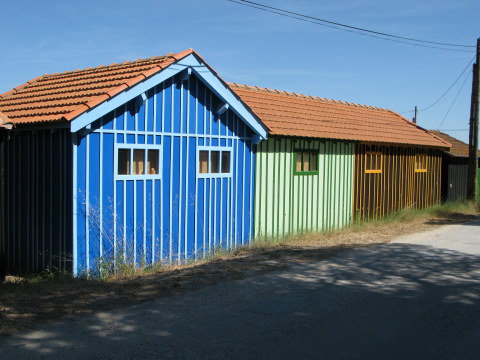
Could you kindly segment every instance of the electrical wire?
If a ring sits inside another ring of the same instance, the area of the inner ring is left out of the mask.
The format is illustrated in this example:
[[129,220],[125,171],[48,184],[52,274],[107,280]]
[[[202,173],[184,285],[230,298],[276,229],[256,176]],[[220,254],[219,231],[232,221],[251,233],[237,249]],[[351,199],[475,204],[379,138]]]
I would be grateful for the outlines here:
[[[357,27],[343,24],[294,12],[274,7],[269,6],[255,2],[246,0],[227,0],[227,1],[241,5],[250,7],[279,15],[317,24],[320,25],[361,35],[412,45],[451,51],[473,52],[473,50],[468,50],[450,49],[442,47],[423,45],[424,44],[430,44],[455,47],[474,48],[475,46],[437,42],[429,41],[405,37],[390,34]],[[423,44],[412,43],[407,41],[419,42]],[[384,38],[388,37],[393,39]],[[399,40],[393,40],[395,39],[401,39]],[[407,40],[405,41],[399,41],[401,40]]]
[[470,66],[475,59],[475,57],[473,57],[467,65],[456,79],[442,95],[435,101],[430,105],[424,108],[419,110],[420,111],[425,111],[429,109],[435,105],[449,92],[462,76],[465,72]]
[[[427,107],[421,109],[417,109],[417,112],[424,111],[428,110],[429,109],[435,105],[449,92],[462,76],[465,72],[470,66],[475,59],[475,57],[474,56],[460,74],[455,80],[440,97]],[[414,113],[414,110],[403,110],[405,111],[397,112],[400,114]]]
[[456,131],[469,131],[469,129],[442,129],[442,131],[453,131],[451,132]]
[[450,112],[457,99],[466,83],[470,77],[468,72],[462,85],[457,93],[450,106],[443,119],[438,127],[438,129],[436,130],[440,130],[440,129]]

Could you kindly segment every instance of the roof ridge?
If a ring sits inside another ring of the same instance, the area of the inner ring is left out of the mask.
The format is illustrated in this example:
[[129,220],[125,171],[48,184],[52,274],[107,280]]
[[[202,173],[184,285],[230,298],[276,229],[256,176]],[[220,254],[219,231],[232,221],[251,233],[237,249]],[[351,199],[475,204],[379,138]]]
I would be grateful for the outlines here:
[[2,94],[0,94],[0,98],[5,98],[18,92],[28,86],[32,84],[37,82],[46,76],[48,74],[44,74],[37,77],[24,83],[24,84],[18,86]]
[[119,63],[113,63],[106,65],[100,65],[92,67],[88,67],[83,69],[78,69],[44,75],[46,78],[55,77],[62,75],[77,74],[81,72],[97,71],[106,68],[104,69],[110,68],[109,69],[117,67],[132,65],[151,61],[164,60],[169,58],[173,58],[177,54],[169,53],[167,55],[159,56],[155,56],[148,58],[140,58],[136,60],[126,61]]
[[303,94],[292,92],[285,91],[274,89],[264,88],[256,86],[252,86],[244,84],[232,83],[226,83],[230,86],[238,88],[243,88],[256,91],[260,91],[278,94],[291,96],[295,97],[304,98],[332,103],[350,106],[364,108],[368,109],[385,111],[389,111],[393,112],[391,109],[385,108],[355,103],[338,100],[332,99]]
[[195,51],[191,48],[186,50],[179,53],[172,53],[170,52],[165,55],[157,55],[147,58],[141,58],[134,60],[130,60],[122,62],[117,63],[113,63],[106,65],[100,65],[92,67],[88,67],[84,69],[79,69],[62,72],[58,73],[46,74],[46,77],[63,75],[74,74],[79,72],[92,71],[97,71],[104,68],[112,68],[131,65],[134,65],[147,62],[152,62],[161,60],[165,60],[171,58],[178,61],[178,55],[185,53],[191,53]]
[[[79,69],[73,70],[57,73],[48,74],[44,74],[10,90],[2,94],[0,94],[0,98],[5,98],[16,93],[25,88],[44,79],[51,79],[51,78],[69,75],[75,75],[81,72],[85,73],[98,71],[102,69],[110,69],[118,67],[139,64],[149,62],[153,62],[161,60],[165,60],[171,58],[174,60],[173,63],[186,55],[195,52],[191,48],[178,53],[168,53],[165,55],[155,56],[148,58],[140,58],[136,60],[131,61],[127,61],[120,63],[114,63],[107,65],[101,65],[94,67],[90,67],[83,69]],[[156,64],[154,67],[160,65]]]

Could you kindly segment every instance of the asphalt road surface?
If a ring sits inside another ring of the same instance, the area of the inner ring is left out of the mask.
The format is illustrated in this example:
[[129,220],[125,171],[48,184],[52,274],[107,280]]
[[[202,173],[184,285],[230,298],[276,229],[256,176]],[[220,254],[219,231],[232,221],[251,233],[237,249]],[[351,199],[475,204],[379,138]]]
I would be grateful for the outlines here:
[[327,260],[301,263],[287,270],[240,280],[232,280],[198,290],[132,307],[92,314],[45,325],[38,329],[0,338],[0,359],[251,359],[480,359],[480,221],[458,225],[448,225],[429,232],[405,236],[385,245],[349,250]]

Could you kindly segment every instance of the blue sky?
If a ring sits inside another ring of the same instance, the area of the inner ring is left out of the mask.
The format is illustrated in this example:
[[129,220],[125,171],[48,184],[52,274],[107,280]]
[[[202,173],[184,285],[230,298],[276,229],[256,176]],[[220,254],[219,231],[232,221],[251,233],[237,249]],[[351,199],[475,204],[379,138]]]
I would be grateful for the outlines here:
[[[389,108],[411,118],[410,110],[417,104],[422,109],[434,102],[451,84],[474,56],[473,52],[455,52],[405,45],[352,34],[263,12],[222,0],[195,1],[191,0],[164,1],[160,0],[107,0],[59,1],[35,1],[1,2],[0,43],[0,94],[40,75],[148,57],[193,48],[227,81],[278,89],[369,105]],[[402,36],[435,41],[474,45],[480,34],[480,0],[328,0],[257,0],[265,4],[338,22]],[[470,105],[471,79],[470,74],[462,90],[463,77],[439,103],[430,109],[419,113],[419,125],[437,130],[459,90],[459,95],[441,129],[467,129]],[[468,131],[446,131],[467,142]]]

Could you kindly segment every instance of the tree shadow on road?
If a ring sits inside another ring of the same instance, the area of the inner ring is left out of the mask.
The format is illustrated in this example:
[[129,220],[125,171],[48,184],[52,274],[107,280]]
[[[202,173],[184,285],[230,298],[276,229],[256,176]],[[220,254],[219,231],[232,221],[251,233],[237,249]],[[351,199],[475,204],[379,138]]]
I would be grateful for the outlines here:
[[[255,257],[259,276],[246,277],[238,270],[237,278],[227,271],[235,268],[229,260],[218,260],[215,271],[225,271],[224,278],[234,281],[212,281],[217,285],[194,287],[180,294],[151,302],[83,316],[74,321],[67,320],[50,324],[35,332],[22,332],[0,339],[0,356],[1,360],[22,358],[67,357],[71,359],[110,358],[121,359],[190,358],[290,358],[361,359],[480,359],[479,331],[480,327],[480,256],[420,245],[393,243],[353,249],[331,258],[318,249],[295,248],[270,250],[271,256],[256,254],[243,258],[244,265]],[[144,299],[158,298],[158,291],[152,283],[138,284],[138,292],[146,294]],[[270,266],[280,270],[261,275]],[[188,279],[179,276],[177,289]],[[117,294],[113,291],[110,296],[112,302]]]
[[445,213],[447,214],[442,214],[442,216],[438,218],[431,219],[425,222],[425,224],[432,225],[446,225],[463,223],[464,225],[480,226],[480,217],[479,215],[459,213]]

